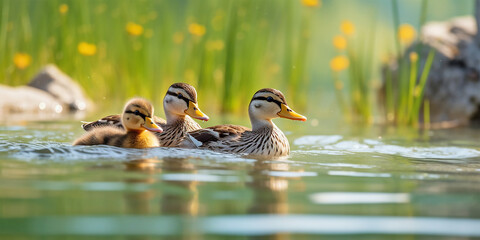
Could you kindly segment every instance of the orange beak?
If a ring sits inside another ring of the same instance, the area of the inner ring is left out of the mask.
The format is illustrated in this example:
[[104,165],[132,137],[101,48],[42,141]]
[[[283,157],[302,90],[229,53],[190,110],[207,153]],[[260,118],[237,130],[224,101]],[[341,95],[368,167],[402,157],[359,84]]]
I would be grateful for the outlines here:
[[194,103],[190,101],[188,105],[190,107],[184,112],[188,115],[193,118],[205,121],[208,121],[209,119],[209,117],[205,114],[198,108],[197,104]]
[[156,132],[160,133],[163,132],[163,129],[156,124],[151,118],[147,117],[145,117],[145,124],[142,126],[147,130],[152,132]]
[[306,121],[307,119],[306,117],[295,112],[286,105],[285,104],[281,104],[281,111],[277,113],[278,116],[282,118],[286,118],[288,119],[302,121]]

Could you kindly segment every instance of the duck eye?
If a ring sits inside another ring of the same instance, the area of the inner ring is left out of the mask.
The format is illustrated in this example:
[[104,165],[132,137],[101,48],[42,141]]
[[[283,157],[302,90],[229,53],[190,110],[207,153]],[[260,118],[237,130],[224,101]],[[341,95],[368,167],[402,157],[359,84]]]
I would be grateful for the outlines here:
[[184,96],[180,93],[179,92],[177,96],[179,99],[183,97]]
[[137,109],[134,113],[135,115],[139,115],[140,113]]
[[270,95],[268,98],[267,96],[267,101],[270,102],[274,101],[273,100],[273,99]]

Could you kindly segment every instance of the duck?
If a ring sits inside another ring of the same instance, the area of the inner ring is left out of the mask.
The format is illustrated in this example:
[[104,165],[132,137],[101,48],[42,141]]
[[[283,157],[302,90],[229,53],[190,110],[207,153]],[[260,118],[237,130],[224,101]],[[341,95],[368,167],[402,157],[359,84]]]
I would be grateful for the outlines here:
[[[208,121],[209,117],[199,109],[197,101],[197,93],[194,87],[186,83],[174,83],[169,87],[163,100],[163,104],[166,120],[155,116],[153,119],[156,124],[163,128],[163,133],[155,133],[158,139],[161,147],[178,147],[184,140],[187,136],[187,132],[203,128],[196,122],[192,118],[204,121]],[[104,126],[112,126],[123,129],[120,119],[120,115],[111,115],[93,122],[89,122],[82,125],[82,128],[87,131]]]
[[126,103],[123,113],[120,118],[123,129],[117,127],[112,125],[103,126],[94,128],[87,132],[81,137],[74,141],[73,145],[108,145],[126,148],[146,148],[159,147],[160,144],[158,139],[154,133],[162,133],[163,129],[156,124],[152,119],[152,117],[154,110],[152,104],[147,100],[140,98],[134,98]]
[[278,90],[270,88],[265,88],[257,91],[253,96],[250,102],[248,109],[252,129],[243,126],[226,124],[214,126],[189,132],[188,136],[180,146],[190,148],[202,148],[215,151],[242,154],[254,157],[262,157],[273,158],[277,157],[288,156],[290,152],[290,148],[288,140],[282,131],[273,123],[272,119],[279,118],[284,118],[301,121],[307,121],[306,117],[299,114],[292,110],[288,105],[282,92]]

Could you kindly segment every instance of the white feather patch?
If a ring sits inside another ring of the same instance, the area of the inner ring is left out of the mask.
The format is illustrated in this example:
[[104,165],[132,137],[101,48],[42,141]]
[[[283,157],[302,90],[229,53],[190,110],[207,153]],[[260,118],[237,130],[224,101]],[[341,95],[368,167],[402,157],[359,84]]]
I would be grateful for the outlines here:
[[190,139],[195,146],[198,147],[202,146],[203,144],[203,143],[199,141],[189,134],[187,134]]

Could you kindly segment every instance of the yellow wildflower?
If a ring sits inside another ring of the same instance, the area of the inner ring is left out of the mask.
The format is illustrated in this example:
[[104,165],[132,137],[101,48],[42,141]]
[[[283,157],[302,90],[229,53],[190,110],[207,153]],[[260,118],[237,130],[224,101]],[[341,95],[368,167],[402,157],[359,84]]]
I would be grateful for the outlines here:
[[336,89],[338,90],[342,90],[344,87],[344,85],[342,81],[340,80],[336,80],[334,84]]
[[354,91],[353,92],[353,99],[357,102],[361,101],[362,97],[362,95],[360,91],[361,90],[356,90]]
[[411,52],[409,55],[410,61],[413,63],[417,62],[418,58],[418,54],[415,52]]
[[9,32],[13,30],[14,28],[14,23],[12,22],[8,22],[6,26],[7,33],[8,32]]
[[422,88],[421,87],[417,85],[416,87],[415,85],[414,94],[415,97],[419,97],[420,96],[422,92]]
[[80,54],[87,56],[91,56],[96,54],[97,50],[97,48],[95,44],[91,44],[86,42],[80,42],[78,45],[78,50]]
[[409,44],[412,43],[416,36],[416,31],[413,26],[412,26],[408,24],[403,24],[399,26],[398,33],[398,37],[401,42],[405,44]]
[[203,36],[205,34],[206,30],[206,28],[202,25],[195,23],[193,23],[189,25],[189,31],[192,35],[199,36]]
[[346,38],[340,35],[338,35],[333,38],[333,44],[336,49],[342,50],[346,49],[347,45],[347,41]]
[[16,53],[13,60],[16,67],[20,69],[24,69],[30,65],[31,61],[32,60],[30,55],[25,53]]
[[152,37],[154,33],[152,29],[146,29],[144,37],[145,36],[147,38],[151,38]]
[[321,1],[319,0],[302,0],[302,4],[308,7],[314,7],[321,6]]
[[330,67],[333,71],[337,72],[347,69],[349,65],[349,61],[347,57],[343,56],[335,56],[330,62]]
[[67,4],[61,4],[59,7],[59,12],[62,14],[66,14],[68,12],[69,8]]
[[126,30],[130,35],[137,36],[141,35],[144,31],[144,30],[143,26],[140,25],[132,22],[128,22],[126,26]]
[[341,31],[347,36],[352,36],[355,32],[355,28],[354,24],[351,21],[345,20],[341,22]]
[[210,41],[212,40],[208,41],[207,40],[206,46],[208,50],[216,50],[218,51],[223,50],[224,46],[224,42],[221,40]]
[[391,60],[392,59],[391,56],[387,55],[388,54],[383,54],[381,57],[381,63],[387,65]]
[[150,21],[155,20],[157,17],[157,12],[153,11],[149,13],[148,16],[147,16]]
[[183,33],[179,32],[177,32],[173,35],[173,39],[174,43],[179,44],[183,42],[184,38],[184,37]]

